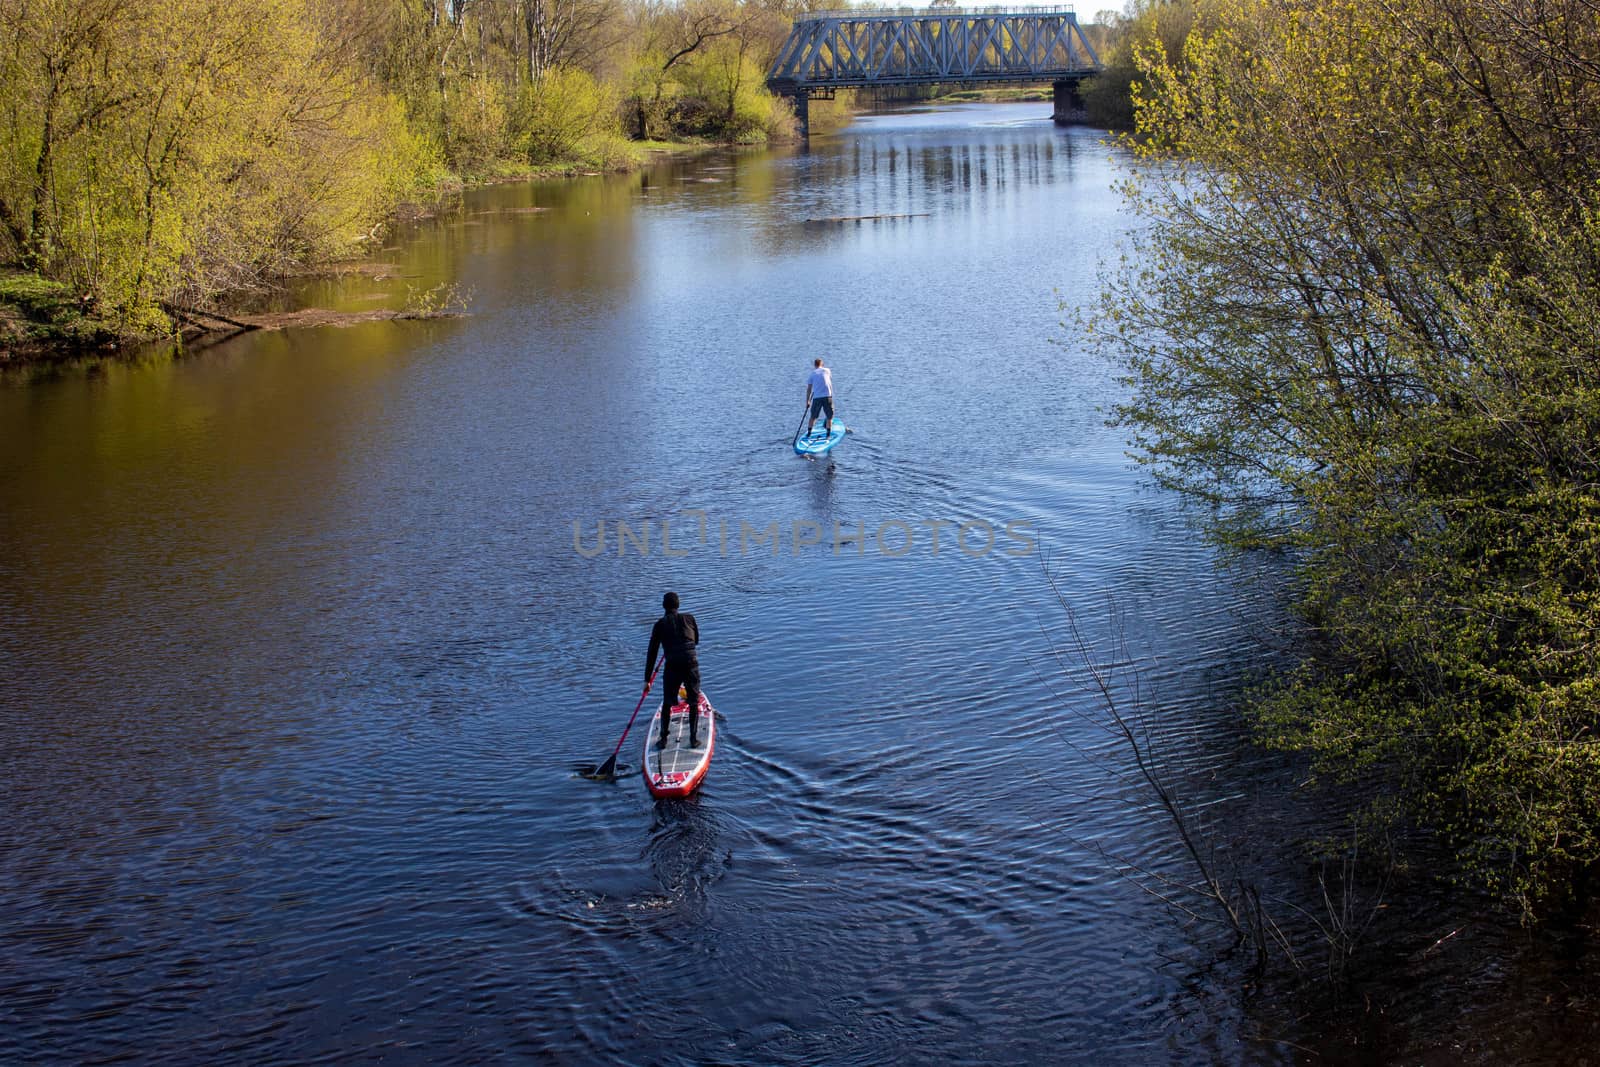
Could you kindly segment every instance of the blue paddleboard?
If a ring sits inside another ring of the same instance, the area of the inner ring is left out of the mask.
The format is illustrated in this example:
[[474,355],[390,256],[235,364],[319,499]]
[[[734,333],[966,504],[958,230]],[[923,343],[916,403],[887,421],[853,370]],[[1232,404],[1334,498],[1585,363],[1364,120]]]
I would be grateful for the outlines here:
[[844,438],[847,429],[839,418],[833,419],[831,432],[824,434],[823,429],[823,420],[819,418],[812,433],[800,436],[795,439],[793,447],[797,454],[808,456],[819,456],[827,453]]

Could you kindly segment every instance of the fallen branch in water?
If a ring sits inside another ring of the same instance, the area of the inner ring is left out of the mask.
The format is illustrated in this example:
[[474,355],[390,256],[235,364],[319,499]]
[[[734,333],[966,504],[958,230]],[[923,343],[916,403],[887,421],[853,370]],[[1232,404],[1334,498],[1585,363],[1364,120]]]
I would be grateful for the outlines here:
[[206,332],[219,332],[222,328],[214,324],[219,323],[232,328],[234,332],[241,332],[259,328],[253,324],[228,317],[219,313],[186,307],[162,301],[161,308],[176,320],[193,326]]
[[926,217],[930,217],[932,213],[912,213],[908,214],[887,214],[809,218],[803,221],[808,225],[819,224],[840,224],[850,222],[873,221]]
[[[1096,842],[1086,842],[1105,859],[1116,864],[1134,885],[1190,920],[1220,925],[1234,935],[1225,955],[1243,947],[1253,955],[1255,974],[1264,972],[1271,956],[1279,957],[1295,972],[1304,973],[1308,965],[1296,948],[1297,941],[1273,918],[1268,905],[1289,909],[1308,923],[1327,952],[1326,975],[1333,982],[1343,981],[1381,913],[1394,866],[1392,855],[1381,867],[1378,885],[1363,891],[1358,869],[1361,854],[1359,834],[1337,851],[1337,865],[1330,880],[1327,856],[1318,864],[1317,883],[1320,899],[1306,907],[1281,896],[1263,896],[1256,883],[1220,859],[1205,827],[1194,815],[1196,807],[1180,798],[1159,757],[1159,748],[1142,706],[1139,679],[1113,605],[1114,649],[1109,657],[1097,656],[1080,626],[1078,614],[1046,565],[1044,575],[1066,618],[1070,655],[1080,666],[1069,664],[1050,641],[1051,654],[1063,675],[1080,677],[1100,708],[1100,715],[1080,711],[1084,720],[1117,740],[1119,749],[1132,759],[1131,770],[1114,770],[1120,780],[1141,785],[1151,794],[1187,858],[1195,878],[1176,878],[1108,850]],[[1063,740],[1090,760],[1105,763],[1105,756],[1088,750],[1058,730]]]
[[[1234,948],[1245,942],[1255,951],[1257,970],[1265,966],[1269,936],[1284,949],[1291,962],[1297,964],[1281,931],[1262,914],[1258,895],[1240,879],[1224,880],[1215,870],[1210,849],[1202,847],[1186,813],[1150,751],[1151,740],[1148,724],[1139,719],[1137,689],[1133,697],[1135,709],[1125,714],[1107,666],[1097,660],[1079,626],[1077,612],[1063,594],[1054,576],[1046,570],[1045,576],[1066,617],[1073,652],[1085,670],[1108,722],[1100,727],[1118,738],[1132,759],[1139,777],[1153,794],[1199,877],[1198,883],[1177,883],[1162,879],[1168,886],[1194,894],[1214,907],[1219,920],[1234,932]],[[1126,646],[1118,648],[1114,663],[1130,664]],[[1056,657],[1064,674],[1070,669]],[[1184,913],[1196,915],[1190,908],[1183,908]]]
[[465,313],[461,309],[439,309],[424,311],[405,309],[380,309],[355,312],[345,312],[322,308],[305,308],[292,311],[267,313],[245,317],[247,330],[270,330],[330,326],[345,327],[373,321],[409,320],[450,317]]
[[373,309],[352,312],[321,308],[304,308],[288,311],[255,313],[232,318],[208,311],[164,305],[165,310],[175,318],[207,334],[225,333],[229,336],[245,331],[334,326],[342,327],[377,321],[429,319],[465,315],[470,299],[470,292],[463,292],[457,283],[447,282],[422,290],[409,286],[404,307],[397,309]]

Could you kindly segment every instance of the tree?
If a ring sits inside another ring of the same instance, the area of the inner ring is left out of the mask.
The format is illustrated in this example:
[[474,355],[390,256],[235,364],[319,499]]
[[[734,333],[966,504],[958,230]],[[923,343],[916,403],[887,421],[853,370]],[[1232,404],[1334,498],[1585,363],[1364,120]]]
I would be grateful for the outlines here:
[[614,92],[583,71],[572,69],[555,69],[524,87],[519,104],[519,147],[529,161],[536,164],[566,162],[577,157],[585,145],[595,139],[616,134],[617,112]]
[[1307,751],[1326,780],[1364,781],[1398,811],[1451,834],[1466,869],[1532,910],[1600,860],[1600,743],[1600,562],[1600,146],[1600,24],[1587,0],[1551,0],[1534,8],[1509,0],[1332,0],[1202,1],[1180,58],[1152,45],[1139,51],[1138,152],[1146,178],[1133,195],[1148,219],[1140,271],[1120,278],[1097,325],[1124,360],[1132,393],[1118,414],[1159,479],[1208,505],[1208,530],[1230,548],[1278,550],[1290,562],[1311,657],[1258,712],[1271,739]]
[[0,71],[7,99],[16,101],[0,160],[0,201],[11,258],[91,295],[134,330],[164,326],[163,304],[207,298],[215,291],[247,285],[296,261],[350,247],[379,221],[425,160],[391,99],[341,67],[301,0],[173,0],[155,7],[98,0],[61,0],[6,10],[19,47]]
[[610,28],[616,24],[617,6],[612,0],[515,0],[521,12],[526,38],[526,72],[529,80],[538,80],[549,70],[588,58],[611,42],[615,32]]
[[691,0],[680,4],[651,3],[641,8],[638,30],[640,46],[632,78],[633,103],[640,136],[649,140],[667,132],[667,104],[680,88],[674,69],[690,60],[715,41],[742,32],[760,19],[765,12],[755,7],[742,8],[730,0]]
[[722,140],[759,141],[775,133],[774,104],[783,108],[786,117],[789,105],[776,101],[764,88],[764,73],[788,29],[788,21],[753,6],[740,12],[740,18],[728,33],[707,37],[694,52],[685,53],[676,66],[678,86],[681,90],[679,125],[689,132]]
[[0,81],[10,102],[2,144],[4,172],[0,182],[0,218],[7,240],[7,260],[25,265],[49,267],[60,244],[59,215],[56,180],[58,154],[98,124],[111,121],[137,98],[138,86],[113,84],[98,75],[96,57],[116,47],[118,34],[139,17],[123,0],[71,0],[63,3],[36,6],[0,5],[0,28],[12,44],[0,60]]
[[1131,129],[1134,120],[1133,97],[1139,78],[1138,56],[1141,50],[1160,47],[1171,62],[1181,64],[1184,43],[1195,19],[1194,0],[1134,0],[1127,16],[1105,11],[1096,16],[1097,29],[1085,26],[1085,33],[1099,39],[1095,46],[1104,63],[1104,69],[1086,83],[1084,93],[1087,112],[1093,123],[1117,129]]

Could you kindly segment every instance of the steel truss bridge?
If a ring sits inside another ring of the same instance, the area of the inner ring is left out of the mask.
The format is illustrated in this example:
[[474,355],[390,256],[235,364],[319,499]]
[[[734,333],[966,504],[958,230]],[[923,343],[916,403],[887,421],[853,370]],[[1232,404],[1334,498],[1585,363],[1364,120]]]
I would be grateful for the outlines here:
[[771,92],[791,97],[805,134],[809,98],[832,95],[836,89],[939,83],[1055,82],[1057,120],[1082,103],[1077,91],[1079,81],[1100,71],[1099,61],[1071,10],[1018,12],[923,12],[913,13],[830,12],[799,17],[766,78]]

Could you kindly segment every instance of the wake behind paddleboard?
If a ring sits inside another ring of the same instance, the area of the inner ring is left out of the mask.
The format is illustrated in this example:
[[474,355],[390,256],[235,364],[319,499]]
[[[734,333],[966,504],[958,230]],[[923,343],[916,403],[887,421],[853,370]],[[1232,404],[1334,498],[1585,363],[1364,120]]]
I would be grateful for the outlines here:
[[827,453],[845,437],[846,429],[841,420],[835,418],[832,422],[831,432],[824,433],[820,419],[813,432],[797,437],[794,442],[794,450],[797,454],[809,456],[819,456]]
[[645,745],[642,771],[648,789],[656,798],[686,797],[697,788],[708,769],[714,748],[715,726],[715,712],[702,691],[699,696],[697,733],[699,745],[693,748],[689,746],[688,709],[686,700],[680,698],[671,711],[668,741],[664,747],[658,747],[661,724],[661,713],[659,708],[652,720]]

